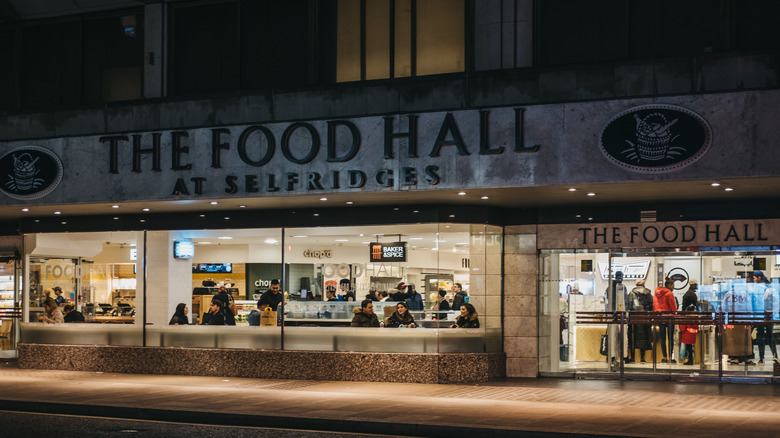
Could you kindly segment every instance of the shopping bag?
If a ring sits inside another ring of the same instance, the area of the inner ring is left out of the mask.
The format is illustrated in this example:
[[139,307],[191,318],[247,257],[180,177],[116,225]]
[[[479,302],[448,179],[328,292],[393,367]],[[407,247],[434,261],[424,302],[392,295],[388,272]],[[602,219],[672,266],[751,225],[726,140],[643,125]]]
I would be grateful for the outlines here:
[[600,351],[599,351],[602,356],[607,356],[608,354],[608,349],[609,339],[607,334],[603,334],[605,335],[601,335]]
[[271,311],[269,307],[261,312],[260,319],[260,326],[277,326],[277,312],[272,310]]

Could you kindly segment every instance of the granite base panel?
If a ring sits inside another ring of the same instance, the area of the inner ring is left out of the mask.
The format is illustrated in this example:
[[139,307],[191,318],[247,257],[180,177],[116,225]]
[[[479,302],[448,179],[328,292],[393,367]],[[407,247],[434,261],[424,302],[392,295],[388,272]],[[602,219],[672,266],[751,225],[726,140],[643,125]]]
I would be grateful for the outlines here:
[[505,378],[505,353],[378,353],[295,351],[161,347],[33,344],[19,343],[18,348],[18,368],[145,374],[189,375],[278,379],[348,381],[373,381],[419,383],[476,383]]

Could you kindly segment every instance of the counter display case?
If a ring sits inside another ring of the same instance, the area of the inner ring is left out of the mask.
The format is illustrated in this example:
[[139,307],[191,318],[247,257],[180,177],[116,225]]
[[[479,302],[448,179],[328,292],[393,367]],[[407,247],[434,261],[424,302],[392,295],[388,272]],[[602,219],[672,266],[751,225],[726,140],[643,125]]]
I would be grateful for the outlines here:
[[14,307],[14,281],[12,275],[4,275],[0,277],[0,308],[10,308]]

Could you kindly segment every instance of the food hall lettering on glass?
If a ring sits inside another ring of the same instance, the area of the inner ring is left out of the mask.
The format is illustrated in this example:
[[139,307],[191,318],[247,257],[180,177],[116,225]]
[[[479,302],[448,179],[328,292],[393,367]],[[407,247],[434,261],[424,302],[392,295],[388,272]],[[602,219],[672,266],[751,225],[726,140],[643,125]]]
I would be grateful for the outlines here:
[[584,227],[578,228],[580,242],[585,245],[596,244],[655,244],[659,243],[678,244],[691,243],[724,244],[746,244],[763,242],[768,240],[768,234],[762,223],[743,223],[741,224],[701,224],[697,226],[684,224],[637,226],[622,227],[618,226],[590,227]]

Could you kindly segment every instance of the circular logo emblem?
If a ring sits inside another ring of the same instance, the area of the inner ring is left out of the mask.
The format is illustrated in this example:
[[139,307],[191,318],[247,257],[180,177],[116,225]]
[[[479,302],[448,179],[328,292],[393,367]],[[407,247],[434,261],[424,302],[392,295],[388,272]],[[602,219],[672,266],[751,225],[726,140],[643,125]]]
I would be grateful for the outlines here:
[[63,166],[59,158],[49,150],[38,146],[24,146],[6,153],[0,160],[0,190],[12,198],[26,200],[40,198],[47,195],[57,187],[63,177]]
[[600,139],[600,148],[607,158],[614,163],[635,172],[646,173],[661,173],[679,170],[692,164],[702,157],[709,149],[712,137],[711,129],[706,120],[696,113],[686,108],[671,105],[651,104],[633,108],[623,112],[612,118],[602,131]]

